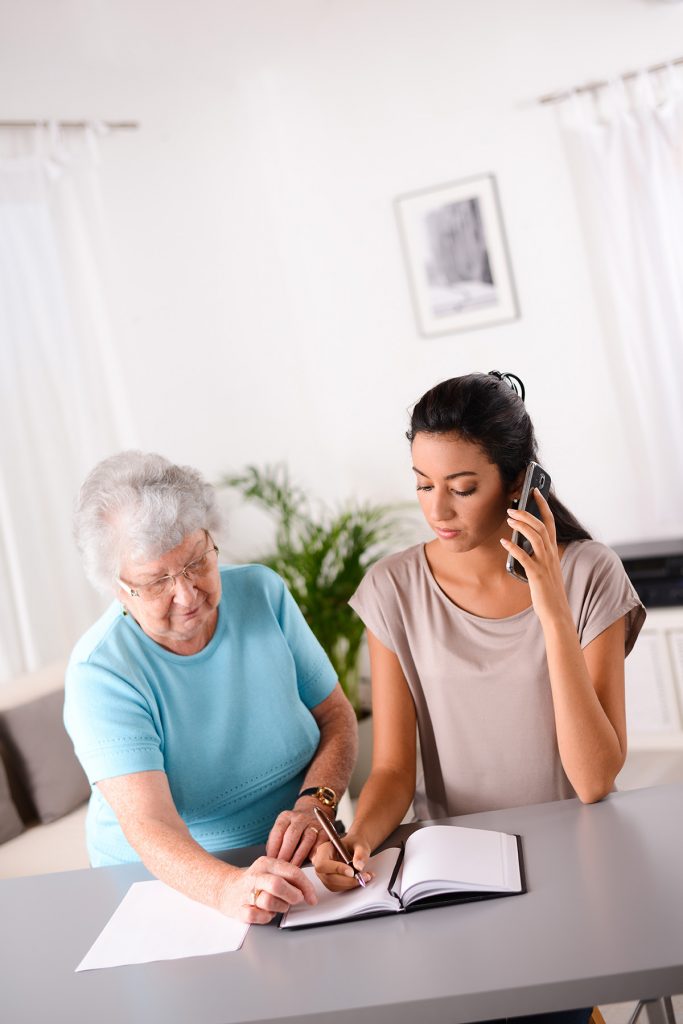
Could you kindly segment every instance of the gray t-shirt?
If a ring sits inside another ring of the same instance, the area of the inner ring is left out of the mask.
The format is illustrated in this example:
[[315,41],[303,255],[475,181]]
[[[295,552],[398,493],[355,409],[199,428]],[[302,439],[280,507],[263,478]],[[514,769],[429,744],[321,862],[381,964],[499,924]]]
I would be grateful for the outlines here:
[[[549,801],[576,796],[559,757],[543,631],[533,607],[503,619],[486,619],[462,610],[444,594],[432,575],[422,543],[381,560],[368,571],[350,603],[370,631],[398,657],[415,703],[424,778],[419,778],[413,807],[418,818],[427,819]],[[631,651],[645,618],[645,611],[615,552],[596,541],[569,542],[560,561],[565,587],[582,649],[620,617],[626,616],[626,655]]]

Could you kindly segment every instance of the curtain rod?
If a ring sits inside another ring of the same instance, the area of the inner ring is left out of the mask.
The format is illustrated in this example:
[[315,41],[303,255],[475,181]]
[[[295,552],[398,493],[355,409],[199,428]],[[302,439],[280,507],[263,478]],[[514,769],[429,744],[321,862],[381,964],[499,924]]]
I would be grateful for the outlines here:
[[[49,126],[52,122],[47,119],[42,119],[38,120],[0,120],[0,127],[8,127],[15,128]],[[120,129],[139,129],[139,122],[133,121],[104,121],[103,123],[107,128],[115,130]],[[64,120],[59,120],[55,122],[61,128],[84,128],[93,122],[86,121]]]
[[[541,104],[553,103],[567,98],[576,93],[594,92],[602,88],[606,87],[610,84],[608,80],[600,80],[576,87],[573,89],[567,89],[539,97],[537,102]],[[619,78],[624,81],[636,78],[643,73],[649,74],[658,71],[663,70],[672,65],[679,65],[683,64],[683,57],[649,66],[639,71],[630,71],[620,75]]]

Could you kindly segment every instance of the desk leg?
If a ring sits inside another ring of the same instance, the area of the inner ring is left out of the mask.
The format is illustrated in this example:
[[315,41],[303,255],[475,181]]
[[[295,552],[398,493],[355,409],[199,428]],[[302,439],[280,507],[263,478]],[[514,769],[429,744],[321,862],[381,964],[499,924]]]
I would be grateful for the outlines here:
[[675,1024],[675,1016],[673,1010],[672,1002],[670,997],[662,997],[658,999],[643,1001],[643,1007],[645,1010],[648,1024]]

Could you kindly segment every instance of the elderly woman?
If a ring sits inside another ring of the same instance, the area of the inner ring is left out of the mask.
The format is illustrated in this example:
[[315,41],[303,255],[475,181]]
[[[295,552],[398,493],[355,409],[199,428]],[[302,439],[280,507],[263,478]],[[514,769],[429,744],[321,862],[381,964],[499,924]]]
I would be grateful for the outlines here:
[[[87,820],[88,850],[94,867],[141,859],[152,873],[186,895],[251,923],[265,923],[299,901],[316,902],[313,889],[300,867],[318,843],[314,807],[334,816],[337,800],[347,786],[357,750],[356,718],[336,679],[335,672],[279,576],[260,565],[220,566],[213,536],[220,520],[214,491],[193,468],[177,466],[158,455],[127,451],[100,462],[85,480],[76,506],[76,536],[89,580],[117,598],[75,646],[66,674],[65,723],[93,788]],[[211,855],[213,851],[266,842],[266,855],[240,870]]]

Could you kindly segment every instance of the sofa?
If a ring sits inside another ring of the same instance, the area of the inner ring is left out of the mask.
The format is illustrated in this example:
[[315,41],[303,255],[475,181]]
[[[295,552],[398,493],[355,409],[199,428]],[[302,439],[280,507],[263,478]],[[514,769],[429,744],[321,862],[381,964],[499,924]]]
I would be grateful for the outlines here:
[[62,660],[0,686],[0,878],[76,869],[88,866],[85,838],[85,819],[90,788],[62,722],[64,674],[66,662]]

